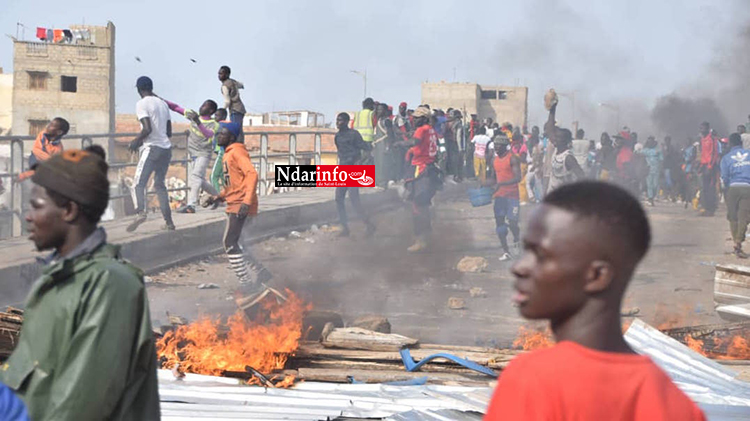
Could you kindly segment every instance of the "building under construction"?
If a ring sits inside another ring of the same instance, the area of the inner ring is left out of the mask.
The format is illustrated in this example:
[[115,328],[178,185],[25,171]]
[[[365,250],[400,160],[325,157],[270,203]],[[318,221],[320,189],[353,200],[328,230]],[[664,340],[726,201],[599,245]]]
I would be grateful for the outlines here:
[[479,119],[491,118],[500,123],[509,122],[516,126],[526,125],[527,119],[528,88],[496,85],[481,85],[474,83],[453,83],[439,82],[435,83],[425,82],[422,86],[422,103],[430,105],[433,109],[437,108],[442,109],[452,108],[461,110],[467,115],[476,114]]

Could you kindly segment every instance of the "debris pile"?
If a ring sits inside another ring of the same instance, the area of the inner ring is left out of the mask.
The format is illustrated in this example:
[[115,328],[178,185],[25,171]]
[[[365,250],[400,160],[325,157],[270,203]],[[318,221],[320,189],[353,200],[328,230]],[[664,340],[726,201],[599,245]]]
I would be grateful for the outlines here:
[[0,312],[0,361],[7,359],[15,348],[23,321],[23,311],[12,307],[8,307],[5,312]]
[[715,360],[750,360],[750,322],[742,322],[738,323],[695,326],[664,330],[663,333],[681,342],[702,355]]

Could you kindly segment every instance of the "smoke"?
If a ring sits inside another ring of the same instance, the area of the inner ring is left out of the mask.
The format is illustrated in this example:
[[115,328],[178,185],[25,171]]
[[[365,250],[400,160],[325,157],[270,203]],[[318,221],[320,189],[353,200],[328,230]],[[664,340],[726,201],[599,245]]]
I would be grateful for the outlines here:
[[[744,1],[727,1],[720,4],[701,1],[687,2],[679,17],[667,4],[654,4],[648,13],[633,13],[632,9],[611,3],[578,7],[579,3],[563,0],[532,0],[523,11],[520,19],[532,23],[514,31],[513,36],[501,38],[494,45],[493,64],[501,69],[505,83],[518,83],[529,87],[529,109],[530,125],[538,124],[546,118],[541,99],[549,87],[566,94],[561,98],[557,117],[559,124],[570,128],[575,120],[586,131],[588,138],[597,138],[600,131],[612,131],[626,125],[639,132],[644,140],[649,135],[681,137],[697,134],[699,122],[706,120],[724,137],[750,113],[750,55],[750,26],[746,23],[750,9]],[[675,17],[673,25],[663,25],[664,18]],[[702,28],[714,28],[705,33]]]
[[689,98],[680,96],[676,94],[671,94],[659,98],[651,113],[651,119],[659,133],[670,135],[679,141],[697,135],[700,123],[706,121],[710,123],[712,128],[723,137],[728,134],[729,126],[724,115],[715,101],[710,98]]
[[720,136],[727,136],[734,131],[736,125],[743,123],[750,109],[750,58],[746,53],[750,48],[750,25],[746,24],[733,33],[731,28],[727,30],[729,42],[717,50],[711,63],[695,82],[683,88],[680,93],[676,92],[660,97],[657,101],[651,115],[652,122],[661,133],[668,134],[680,139],[697,135],[698,124],[703,121],[708,121]]

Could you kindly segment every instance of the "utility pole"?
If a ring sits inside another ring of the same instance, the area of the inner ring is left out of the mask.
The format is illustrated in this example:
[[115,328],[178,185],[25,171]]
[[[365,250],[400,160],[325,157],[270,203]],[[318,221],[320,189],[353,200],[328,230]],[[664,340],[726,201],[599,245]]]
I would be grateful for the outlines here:
[[364,90],[363,99],[367,98],[367,72],[365,68],[364,72],[362,72],[355,70],[351,70],[350,72],[358,75],[362,77],[363,79]]

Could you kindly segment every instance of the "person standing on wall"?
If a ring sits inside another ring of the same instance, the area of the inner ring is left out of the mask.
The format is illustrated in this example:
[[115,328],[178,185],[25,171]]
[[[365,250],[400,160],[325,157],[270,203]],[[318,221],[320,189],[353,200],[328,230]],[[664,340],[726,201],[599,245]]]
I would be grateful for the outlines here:
[[[239,124],[242,130],[243,125],[243,119],[246,113],[246,109],[242,100],[241,101],[239,90],[244,89],[244,85],[242,83],[230,78],[231,70],[229,66],[224,65],[220,67],[218,74],[218,79],[222,82],[221,91],[224,101],[224,107],[229,114],[229,118],[231,122]],[[244,137],[241,131],[240,138],[244,143]]]

